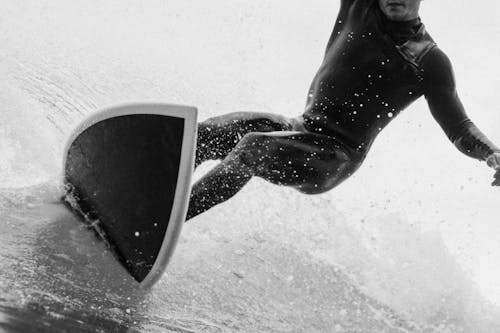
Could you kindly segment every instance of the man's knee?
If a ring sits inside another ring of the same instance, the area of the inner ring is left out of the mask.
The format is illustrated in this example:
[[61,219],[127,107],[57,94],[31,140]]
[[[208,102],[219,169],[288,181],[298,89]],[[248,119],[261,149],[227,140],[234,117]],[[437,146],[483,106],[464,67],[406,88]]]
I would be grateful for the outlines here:
[[305,194],[321,194],[329,191],[337,186],[351,176],[358,169],[358,164],[350,160],[339,163],[338,159],[327,167],[318,166],[318,167],[312,169],[310,174],[313,175],[306,182],[295,188],[299,191]]
[[267,119],[264,120],[266,121],[268,126],[272,128],[273,131],[292,131],[293,129],[293,125],[291,121],[286,117],[281,115],[275,114],[270,114]]
[[257,132],[253,132],[245,135],[231,153],[229,157],[238,161],[248,167],[255,169],[264,166],[271,156],[271,150],[273,138],[265,135],[265,134]]
[[236,122],[241,121],[248,130],[251,130],[251,132],[264,132],[283,131],[287,131],[292,129],[292,124],[288,118],[278,114],[256,112],[252,113],[244,112],[236,112],[228,115],[228,119],[231,119]]

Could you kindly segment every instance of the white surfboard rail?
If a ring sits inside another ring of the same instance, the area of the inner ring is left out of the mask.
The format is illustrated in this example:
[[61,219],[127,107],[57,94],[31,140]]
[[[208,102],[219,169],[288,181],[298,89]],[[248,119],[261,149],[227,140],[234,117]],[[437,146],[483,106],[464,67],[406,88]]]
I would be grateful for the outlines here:
[[123,116],[143,114],[161,115],[182,118],[184,119],[183,145],[182,145],[178,176],[174,199],[172,209],[163,241],[158,255],[151,270],[140,284],[140,287],[146,289],[151,287],[158,281],[165,270],[172,256],[186,217],[191,189],[191,181],[194,168],[194,164],[196,145],[197,121],[197,108],[189,106],[152,102],[150,103],[134,103],[118,105],[105,108],[89,117],[79,125],[70,137],[64,151],[63,166],[63,170],[65,169],[68,153],[72,143],[80,134],[93,125],[107,119]]

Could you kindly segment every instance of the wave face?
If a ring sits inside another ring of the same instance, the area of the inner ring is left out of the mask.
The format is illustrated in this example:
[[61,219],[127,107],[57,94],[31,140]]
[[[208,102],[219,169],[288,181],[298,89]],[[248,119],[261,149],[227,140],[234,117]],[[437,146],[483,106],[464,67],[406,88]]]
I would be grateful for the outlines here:
[[[0,13],[0,67],[3,74],[0,80],[0,224],[0,328],[33,332],[47,326],[52,331],[120,331],[128,329],[147,332],[491,332],[500,331],[499,309],[485,290],[493,290],[482,272],[497,273],[483,269],[476,261],[494,257],[497,250],[489,242],[500,234],[493,226],[496,195],[484,186],[492,175],[453,152],[420,103],[401,117],[401,121],[379,138],[364,166],[353,178],[328,194],[308,196],[255,179],[230,201],[203,214],[186,225],[168,272],[150,293],[141,293],[96,238],[57,204],[63,151],[68,137],[79,122],[102,107],[123,102],[155,100],[199,106],[201,119],[236,110],[277,112],[290,116],[300,113],[306,89],[319,62],[333,19],[324,15],[325,7],[334,14],[337,4],[324,4],[304,11],[303,4],[293,0],[285,10],[272,2],[225,1],[218,5],[188,1],[149,1],[148,6],[132,1],[111,1],[90,5],[85,1],[32,1],[28,7],[10,1]],[[278,12],[302,23],[293,28],[275,19]],[[499,124],[499,116],[486,113],[480,121]],[[470,87],[482,91],[485,100],[493,96],[488,87]],[[215,164],[207,163],[196,172],[197,178]],[[469,198],[480,190],[482,200]],[[456,71],[471,79],[471,72]],[[425,130],[425,138],[415,139]]]

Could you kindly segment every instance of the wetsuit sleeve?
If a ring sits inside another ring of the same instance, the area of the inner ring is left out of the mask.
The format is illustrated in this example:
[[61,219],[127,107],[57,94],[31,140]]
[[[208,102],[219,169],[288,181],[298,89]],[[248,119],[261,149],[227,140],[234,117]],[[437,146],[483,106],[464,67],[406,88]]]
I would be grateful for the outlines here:
[[481,160],[486,160],[487,157],[494,152],[500,152],[500,149],[495,146],[475,125],[468,117],[463,106],[457,94],[455,80],[451,63],[447,56],[438,48],[434,47],[424,58],[422,62],[424,73],[424,93],[433,116],[442,128],[451,141],[460,151],[468,156]]
[[331,45],[342,29],[342,22],[345,21],[345,18],[350,6],[355,1],[353,0],[341,0],[340,3],[340,7],[334,26],[334,28],[331,34],[326,47],[325,53],[328,51]]

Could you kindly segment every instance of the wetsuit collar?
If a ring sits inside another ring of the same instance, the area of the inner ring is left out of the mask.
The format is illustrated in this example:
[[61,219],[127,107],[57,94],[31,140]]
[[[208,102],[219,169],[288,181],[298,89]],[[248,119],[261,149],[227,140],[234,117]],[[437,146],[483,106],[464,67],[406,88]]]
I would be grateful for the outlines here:
[[423,29],[423,25],[421,22],[420,17],[407,21],[394,21],[390,20],[384,15],[379,8],[379,14],[381,25],[382,30],[389,35],[394,42],[398,45],[404,44],[407,40],[416,39],[422,33]]

